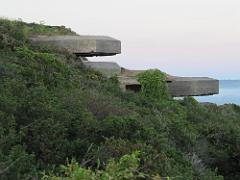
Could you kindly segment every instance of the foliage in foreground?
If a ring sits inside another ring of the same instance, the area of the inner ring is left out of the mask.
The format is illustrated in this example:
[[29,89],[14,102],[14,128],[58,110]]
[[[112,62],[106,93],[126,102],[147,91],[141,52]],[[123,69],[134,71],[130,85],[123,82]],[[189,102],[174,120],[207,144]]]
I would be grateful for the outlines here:
[[[108,79],[97,72],[83,66],[79,59],[64,52],[59,52],[52,49],[33,47],[29,44],[27,39],[29,35],[38,33],[42,31],[58,33],[66,32],[71,34],[70,30],[55,27],[51,27],[14,21],[0,20],[0,156],[0,180],[37,179],[43,178],[43,171],[47,177],[65,178],[84,173],[94,177],[109,173],[113,177],[120,173],[127,174],[134,171],[133,176],[144,175],[144,179],[171,177],[181,180],[204,179],[209,180],[228,179],[239,179],[240,157],[240,122],[240,107],[236,105],[227,105],[221,106],[200,104],[192,98],[186,98],[179,102],[158,92],[158,88],[165,87],[163,83],[148,87],[150,82],[156,82],[163,77],[159,71],[151,71],[144,74],[144,82],[140,80],[144,88],[140,93],[126,92],[121,92],[117,80],[113,78]],[[66,167],[74,167],[74,171],[62,171],[61,165],[66,163],[66,159],[76,159]],[[122,168],[118,169],[122,161],[126,157],[131,162],[135,162],[133,166],[128,164]],[[132,152],[140,152],[138,157]]]
[[118,180],[130,179],[135,180],[133,179],[145,178],[144,174],[139,172],[138,170],[140,159],[138,158],[139,154],[137,151],[130,155],[124,155],[124,156],[120,158],[119,162],[117,162],[113,159],[109,160],[105,170],[96,170],[96,172],[92,171],[91,169],[87,169],[80,167],[79,163],[78,163],[74,160],[73,160],[65,166],[61,166],[61,168],[63,172],[63,176],[59,177],[52,175],[45,175],[41,178],[44,180],[97,180],[107,180],[111,179]]

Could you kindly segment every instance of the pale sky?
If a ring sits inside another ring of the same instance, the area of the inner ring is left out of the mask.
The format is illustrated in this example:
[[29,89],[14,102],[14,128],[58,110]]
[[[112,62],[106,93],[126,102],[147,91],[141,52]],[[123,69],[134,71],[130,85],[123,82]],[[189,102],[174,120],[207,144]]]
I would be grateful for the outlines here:
[[114,61],[127,68],[134,69],[140,69],[157,68],[168,73],[173,75],[190,76],[207,76],[222,79],[240,79],[240,0],[1,0],[0,7],[0,16],[12,19],[20,18],[24,21],[29,22],[38,22],[43,21],[47,24],[52,25],[64,25],[82,35],[106,35],[111,36],[122,41],[122,54],[111,57],[103,57],[91,58],[88,60],[103,61]]

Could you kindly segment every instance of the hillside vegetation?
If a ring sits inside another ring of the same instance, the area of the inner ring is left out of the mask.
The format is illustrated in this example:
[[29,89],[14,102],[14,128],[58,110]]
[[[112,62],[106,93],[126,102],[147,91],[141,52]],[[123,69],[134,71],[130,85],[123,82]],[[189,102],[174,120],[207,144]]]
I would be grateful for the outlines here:
[[190,97],[180,101],[173,100],[169,95],[161,72],[156,70],[148,71],[139,76],[139,80],[142,84],[142,91],[138,93],[128,92],[121,92],[116,77],[108,78],[93,70],[85,68],[79,59],[68,53],[57,50],[31,46],[28,41],[28,37],[38,34],[76,34],[66,27],[54,27],[0,19],[0,176],[0,180],[37,179],[53,179],[80,180],[98,179],[107,180],[144,179],[209,180],[233,180],[240,179],[240,107],[236,105],[226,105],[222,106],[210,105],[202,105]]

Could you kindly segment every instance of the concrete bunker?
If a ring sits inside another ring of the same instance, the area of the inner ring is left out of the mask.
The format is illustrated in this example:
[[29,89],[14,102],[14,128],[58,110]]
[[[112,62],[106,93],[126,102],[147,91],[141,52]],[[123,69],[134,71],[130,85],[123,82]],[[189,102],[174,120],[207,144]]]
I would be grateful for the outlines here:
[[[116,55],[121,53],[121,41],[110,37],[104,36],[80,36],[74,35],[68,36],[63,35],[61,36],[37,36],[29,39],[34,44],[48,46],[52,46],[69,51],[69,52],[81,57],[104,56],[109,56]],[[197,96],[219,94],[219,82],[218,80],[206,77],[182,77],[172,76],[167,74],[167,78],[166,80],[170,94],[174,97],[187,96]],[[95,69],[103,74],[108,77],[117,76],[121,87],[123,91],[130,90],[136,92],[141,90],[141,86],[137,79],[138,74],[145,70],[129,70],[125,68],[121,67],[115,62],[95,62],[89,61],[85,58],[83,62],[87,67]]]

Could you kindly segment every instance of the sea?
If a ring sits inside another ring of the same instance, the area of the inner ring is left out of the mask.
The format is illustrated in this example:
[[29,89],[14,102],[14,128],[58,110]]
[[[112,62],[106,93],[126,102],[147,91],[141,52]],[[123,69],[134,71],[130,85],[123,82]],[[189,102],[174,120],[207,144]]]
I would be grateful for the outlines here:
[[195,97],[196,100],[200,102],[207,102],[214,103],[219,105],[228,104],[235,104],[240,105],[240,80],[220,80],[220,90],[218,95],[204,96],[199,96]]

